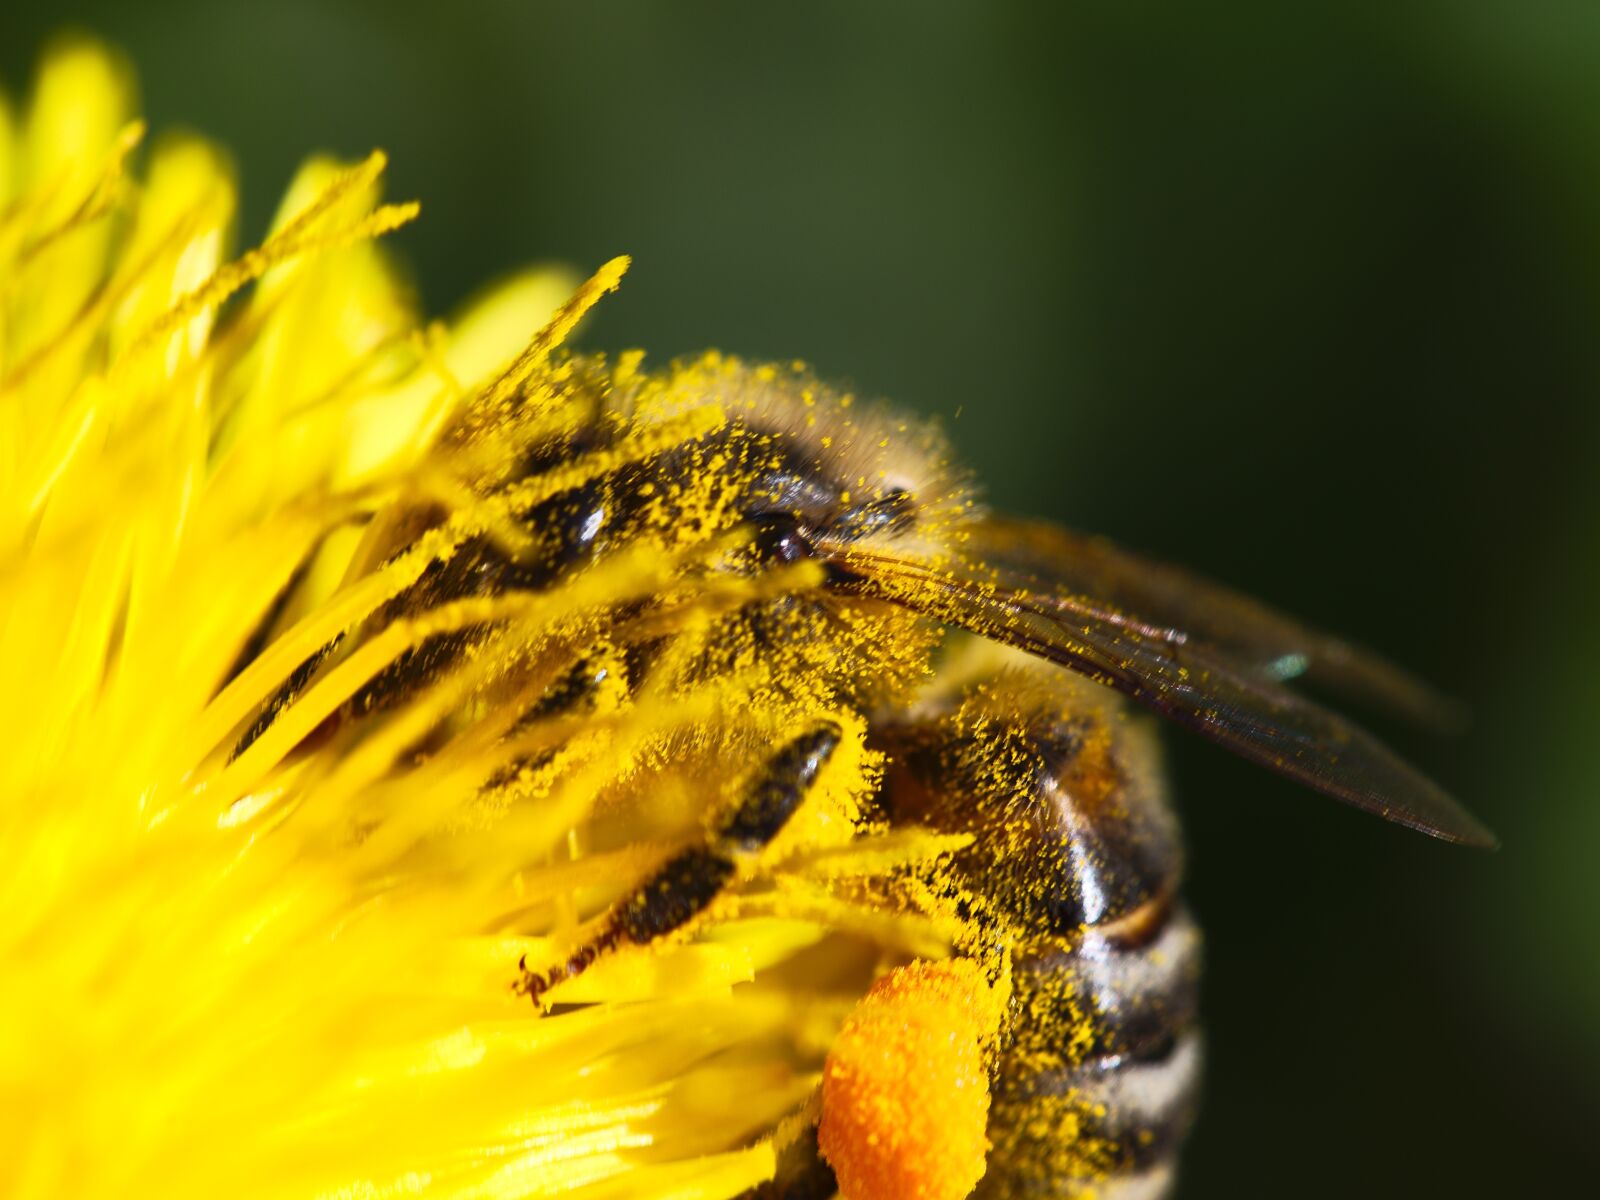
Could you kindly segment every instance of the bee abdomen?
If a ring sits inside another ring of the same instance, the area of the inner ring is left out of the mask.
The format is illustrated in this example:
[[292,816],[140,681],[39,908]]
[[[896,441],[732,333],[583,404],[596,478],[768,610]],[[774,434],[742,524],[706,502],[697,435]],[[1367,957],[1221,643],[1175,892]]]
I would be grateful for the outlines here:
[[1197,1023],[1200,935],[1187,911],[1178,905],[1153,916],[1154,928],[1140,930],[1136,940],[1089,931],[1080,942],[1018,956],[1014,970],[1014,1025],[999,1059],[988,1131],[994,1146],[979,1197],[1095,1197],[1099,1200],[1148,1200],[1165,1195],[1173,1179],[1179,1149],[1193,1115],[1201,1074],[1201,1039]]
[[1023,1078],[1013,1075],[994,1094],[990,1117],[991,1152],[988,1171],[974,1195],[980,1200],[1048,1198],[1110,1200],[1161,1200],[1175,1181],[1179,1148],[1192,1114],[1200,1076],[1201,1052],[1199,1032],[1190,1030],[1154,1061],[1119,1064],[1115,1069],[1048,1072]]

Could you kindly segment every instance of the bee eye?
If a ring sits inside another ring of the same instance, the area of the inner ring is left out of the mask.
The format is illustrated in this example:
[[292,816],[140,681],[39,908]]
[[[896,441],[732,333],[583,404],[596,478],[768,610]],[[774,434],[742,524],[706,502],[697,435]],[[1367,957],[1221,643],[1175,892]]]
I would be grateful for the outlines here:
[[814,556],[814,550],[801,531],[798,520],[790,513],[766,513],[750,518],[755,530],[753,545],[762,562],[773,564],[789,564]]

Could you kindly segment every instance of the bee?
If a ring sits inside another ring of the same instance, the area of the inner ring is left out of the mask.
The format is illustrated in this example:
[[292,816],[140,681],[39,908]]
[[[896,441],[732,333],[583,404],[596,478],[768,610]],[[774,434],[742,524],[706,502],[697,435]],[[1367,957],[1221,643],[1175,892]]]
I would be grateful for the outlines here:
[[[1128,715],[1129,701],[1312,790],[1445,840],[1487,847],[1494,836],[1443,791],[1354,724],[1289,687],[1303,680],[1435,725],[1450,720],[1450,706],[1398,669],[1230,591],[1076,533],[988,513],[927,424],[850,400],[798,368],[753,366],[711,354],[653,373],[635,359],[567,358],[538,379],[491,389],[469,404],[442,437],[435,457],[451,484],[395,505],[373,519],[353,571],[417,559],[420,564],[361,628],[304,663],[237,739],[242,754],[329,666],[404,621],[423,630],[351,696],[318,736],[339,736],[468,678],[415,732],[419,756],[488,705],[504,752],[481,793],[499,807],[544,804],[574,772],[574,746],[597,713],[689,712],[661,725],[584,833],[600,848],[657,839],[675,847],[584,924],[561,955],[519,964],[516,990],[544,1004],[605,956],[689,934],[710,909],[759,874],[762,855],[789,832],[837,758],[872,762],[855,827],[948,834],[950,853],[860,890],[863,904],[932,906],[960,927],[952,945],[1010,988],[1006,1017],[989,1055],[988,1159],[979,1196],[1159,1198],[1169,1190],[1200,1082],[1199,931],[1181,898],[1182,842],[1151,729]],[[790,1139],[765,1197],[826,1197],[837,1186],[814,1129]],[[614,584],[515,644],[500,637],[515,613],[602,576]],[[736,795],[697,795],[685,778],[725,779],[730,758],[745,765]]]

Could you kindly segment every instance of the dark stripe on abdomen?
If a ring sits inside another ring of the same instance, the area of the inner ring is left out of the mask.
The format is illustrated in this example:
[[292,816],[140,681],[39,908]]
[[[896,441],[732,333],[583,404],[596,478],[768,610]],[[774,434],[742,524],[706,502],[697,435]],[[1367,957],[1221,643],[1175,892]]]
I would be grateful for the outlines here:
[[1099,1200],[1156,1200],[1171,1187],[1178,1152],[1193,1116],[1201,1074],[1201,1041],[1197,1020],[1200,935],[1187,910],[1177,904],[1155,934],[1134,947],[1088,932],[1078,944],[1019,953],[1013,969],[1014,1021],[998,1059],[989,1126],[991,1149],[988,1170],[975,1195],[986,1199],[1095,1197]]

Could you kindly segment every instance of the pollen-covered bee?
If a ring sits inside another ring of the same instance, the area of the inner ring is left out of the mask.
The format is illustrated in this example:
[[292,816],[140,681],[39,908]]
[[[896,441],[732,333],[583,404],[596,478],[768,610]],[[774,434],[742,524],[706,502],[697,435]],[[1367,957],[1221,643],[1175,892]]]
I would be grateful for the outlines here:
[[[1222,589],[1077,535],[988,514],[929,427],[831,391],[799,367],[753,367],[716,355],[649,373],[637,358],[549,358],[537,373],[515,371],[462,406],[411,492],[375,514],[347,570],[386,581],[360,621],[303,663],[236,737],[234,755],[247,754],[316,683],[346,670],[345,700],[304,737],[370,739],[373,731],[449,780],[471,768],[474,799],[461,823],[536,819],[563,833],[547,877],[569,879],[509,914],[506,926],[541,939],[507,975],[559,1022],[591,1001],[583,982],[610,961],[695,937],[727,913],[764,913],[814,922],[816,942],[790,964],[790,994],[828,997],[786,1053],[809,1090],[783,1119],[736,1136],[776,1140],[778,1176],[752,1194],[791,1198],[848,1195],[1159,1197],[1168,1190],[1199,1082],[1198,933],[1179,896],[1182,847],[1150,728],[1124,710],[1124,697],[1315,790],[1444,839],[1485,846],[1493,837],[1448,796],[1358,728],[1286,687],[1300,677],[1429,721],[1445,706],[1399,671]],[[877,1080],[864,1117],[817,1086],[841,1004],[913,957],[970,961],[976,988],[997,1004],[991,1034],[973,1035],[985,1082],[975,1165],[931,1168],[936,1142],[960,1140],[940,1108],[940,1061],[906,1062]],[[933,1125],[921,1143],[882,1114],[900,1111]]]

